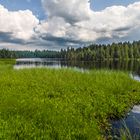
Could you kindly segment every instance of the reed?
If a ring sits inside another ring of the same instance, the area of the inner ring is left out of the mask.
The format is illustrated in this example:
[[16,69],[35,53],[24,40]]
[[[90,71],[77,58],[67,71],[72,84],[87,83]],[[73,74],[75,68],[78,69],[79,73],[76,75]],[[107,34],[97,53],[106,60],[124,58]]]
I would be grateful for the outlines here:
[[104,139],[104,134],[106,129],[108,129],[108,119],[113,118],[120,117],[124,115],[132,105],[140,101],[140,83],[130,78],[128,73],[117,71],[99,70],[95,70],[83,73],[69,69],[58,69],[60,70],[42,68],[40,69],[28,69],[16,70],[12,69],[13,61],[6,63],[0,62],[0,139],[13,140],[74,140],[93,140]]

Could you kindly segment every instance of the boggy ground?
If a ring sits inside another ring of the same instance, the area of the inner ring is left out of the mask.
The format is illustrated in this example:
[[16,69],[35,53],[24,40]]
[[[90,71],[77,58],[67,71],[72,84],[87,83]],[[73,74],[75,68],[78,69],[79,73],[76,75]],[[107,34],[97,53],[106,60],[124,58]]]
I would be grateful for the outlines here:
[[1,60],[0,63],[0,139],[13,140],[93,140],[104,139],[105,130],[109,127],[108,120],[111,118],[118,118],[124,115],[133,104],[139,103],[140,99],[140,83],[131,79],[128,73],[117,71],[99,70],[95,70],[83,73],[69,69],[61,69],[57,70],[53,69],[47,69],[43,68],[39,69],[33,69],[13,70],[12,65],[16,62],[13,60]]

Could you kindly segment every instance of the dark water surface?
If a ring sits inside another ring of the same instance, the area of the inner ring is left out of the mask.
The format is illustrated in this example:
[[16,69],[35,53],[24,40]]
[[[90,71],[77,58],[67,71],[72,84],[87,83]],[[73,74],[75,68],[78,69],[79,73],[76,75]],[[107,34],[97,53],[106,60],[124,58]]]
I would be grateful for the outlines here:
[[67,67],[65,68],[72,67],[72,68],[75,67],[81,69],[110,69],[121,70],[130,71],[136,74],[140,75],[140,61],[99,61],[95,62],[87,61],[68,61],[61,59],[53,58],[55,59],[49,58],[26,58],[22,59],[17,59],[16,61],[16,65],[13,67],[16,69],[28,68],[37,67],[43,67],[58,68]]
[[129,140],[140,140],[140,105],[135,105],[137,106],[134,106],[132,110],[126,115],[126,117],[119,120],[113,121],[111,121],[112,127],[111,133],[114,138],[114,140],[121,140],[121,138],[120,137],[124,135],[128,137],[126,138]]
[[[84,61],[66,61],[62,59],[52,59],[46,58],[48,59],[32,58],[27,58],[23,59],[17,59],[14,67],[15,69],[32,68],[37,68],[45,67],[54,68],[73,68],[82,71],[92,69],[102,69],[117,70],[121,70],[130,72],[130,76],[134,79],[140,81],[140,61],[103,61],[105,62],[100,61],[96,62]],[[136,139],[140,140],[140,106],[134,106],[132,110],[128,113],[126,117],[120,120],[115,121],[111,121],[112,125],[112,127],[111,134],[114,136],[118,136],[114,139],[119,139],[121,138],[116,138],[119,137],[122,133],[126,133],[129,137],[133,136],[132,139]]]
[[140,81],[140,61],[99,61],[95,62],[87,61],[67,61],[63,59],[51,58],[24,58],[22,59],[18,59],[16,60],[16,64],[14,65],[14,69],[32,68],[43,68],[41,67],[54,68],[58,69],[61,68],[73,68],[81,71],[95,69],[100,69],[117,70],[128,71],[133,79]]

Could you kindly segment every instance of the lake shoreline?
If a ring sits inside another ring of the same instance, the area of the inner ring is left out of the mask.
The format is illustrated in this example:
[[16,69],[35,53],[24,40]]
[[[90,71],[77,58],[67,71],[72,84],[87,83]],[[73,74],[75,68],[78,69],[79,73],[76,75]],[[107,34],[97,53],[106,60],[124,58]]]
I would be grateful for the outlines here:
[[1,62],[0,69],[1,69],[0,76],[0,87],[1,103],[0,107],[1,119],[0,119],[2,134],[1,132],[0,138],[6,137],[8,140],[15,139],[17,134],[20,139],[25,138],[32,139],[36,137],[40,134],[45,138],[50,139],[56,137],[60,139],[69,138],[92,139],[94,138],[99,139],[103,139],[105,131],[109,128],[109,123],[108,118],[122,117],[128,110],[133,104],[138,104],[140,101],[140,83],[130,78],[128,73],[119,71],[110,70],[91,70],[87,73],[83,73],[69,69],[48,69],[44,68],[38,69],[22,69],[17,71],[13,69],[13,62],[8,61],[6,62]]

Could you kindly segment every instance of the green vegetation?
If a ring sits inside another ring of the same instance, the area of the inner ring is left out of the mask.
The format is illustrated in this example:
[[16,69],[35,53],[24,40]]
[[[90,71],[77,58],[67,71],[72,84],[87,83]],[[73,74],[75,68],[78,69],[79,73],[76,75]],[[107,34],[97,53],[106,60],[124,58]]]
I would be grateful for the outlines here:
[[38,50],[32,51],[13,51],[6,49],[1,49],[0,52],[0,58],[60,58],[60,52],[56,51],[43,50],[43,51]]
[[130,42],[126,42],[122,43],[123,42],[118,43],[114,43],[106,45],[104,44],[95,44],[85,47],[76,49],[69,47],[66,49],[61,49],[61,51],[53,51],[45,50],[39,51],[41,50],[29,51],[12,51],[4,49],[0,50],[0,58],[60,58],[68,60],[72,60],[89,61],[93,61],[116,60],[139,60],[140,58],[140,41],[135,41],[131,43]]
[[109,127],[108,120],[111,118],[115,118],[122,117],[134,103],[135,104],[139,103],[140,99],[140,83],[130,78],[128,74],[120,71],[95,70],[83,73],[69,69],[62,69],[58,70],[52,69],[33,69],[13,70],[12,67],[14,61],[5,61],[1,60],[0,63],[0,139],[13,140],[97,140],[104,139],[104,135],[106,131]]
[[33,51],[15,51],[16,57],[19,58],[60,58],[60,52],[56,51],[42,50],[43,51],[37,50]]
[[102,44],[94,44],[87,47],[75,49],[73,48],[69,48],[66,50],[61,50],[61,57],[66,59],[69,60],[75,60],[92,61],[97,61],[102,60],[100,61],[109,60],[131,60],[135,59],[136,60],[140,59],[140,41],[135,41],[132,43],[128,42],[120,43],[114,43],[106,45]]

